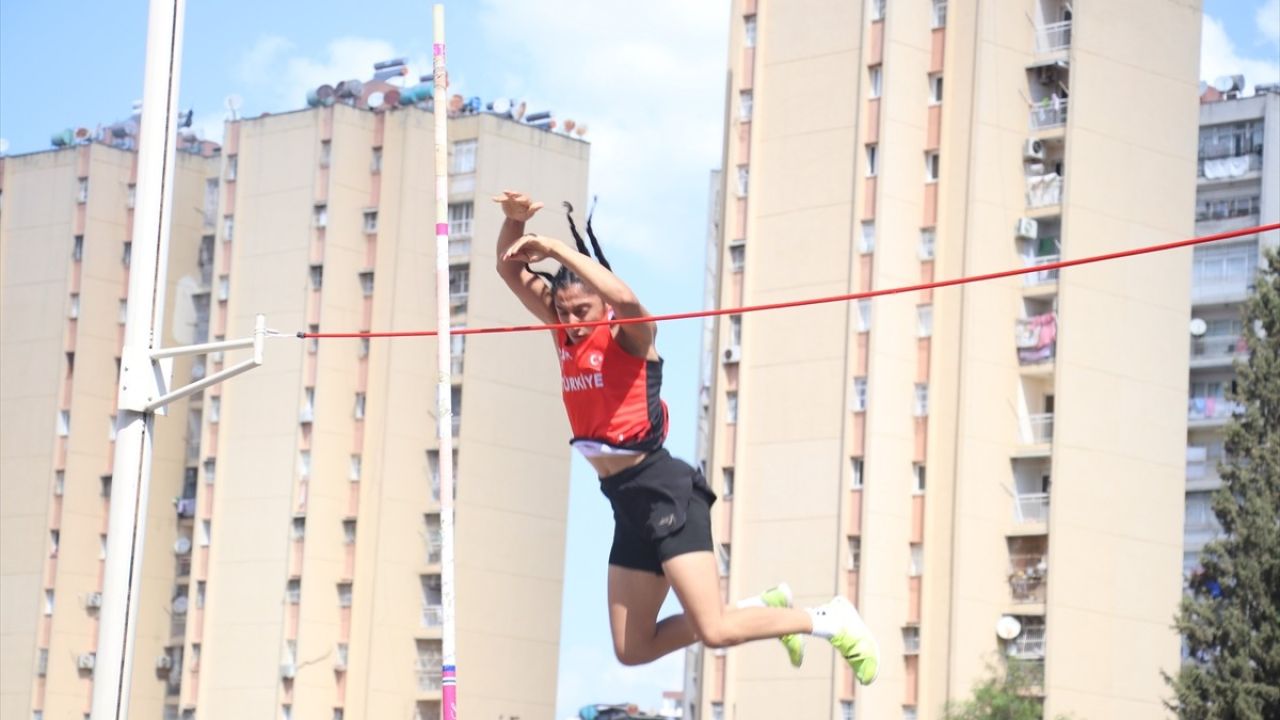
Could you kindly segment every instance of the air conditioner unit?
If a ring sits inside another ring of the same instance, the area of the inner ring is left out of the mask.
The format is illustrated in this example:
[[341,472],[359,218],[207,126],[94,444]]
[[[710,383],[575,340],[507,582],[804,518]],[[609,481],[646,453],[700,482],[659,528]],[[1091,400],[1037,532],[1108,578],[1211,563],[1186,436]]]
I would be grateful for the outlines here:
[[1015,231],[1018,238],[1032,240],[1037,239],[1038,229],[1038,223],[1035,219],[1023,217],[1018,219],[1016,224]]
[[95,653],[83,653],[78,656],[77,664],[79,669],[86,670],[92,670],[95,666],[96,657]]
[[1025,160],[1039,160],[1041,161],[1045,159],[1045,151],[1044,144],[1041,140],[1035,139],[1028,139],[1024,144],[1023,156]]
[[282,663],[280,667],[280,674],[283,679],[293,679],[296,675],[296,665],[293,663]]
[[723,356],[723,360],[725,364],[738,363],[741,358],[741,347],[736,345],[725,349]]
[[155,666],[157,670],[169,670],[173,667],[173,662],[171,657],[167,655],[162,655],[157,657]]
[[85,599],[85,604],[86,608],[102,608],[103,597],[101,592],[90,592]]

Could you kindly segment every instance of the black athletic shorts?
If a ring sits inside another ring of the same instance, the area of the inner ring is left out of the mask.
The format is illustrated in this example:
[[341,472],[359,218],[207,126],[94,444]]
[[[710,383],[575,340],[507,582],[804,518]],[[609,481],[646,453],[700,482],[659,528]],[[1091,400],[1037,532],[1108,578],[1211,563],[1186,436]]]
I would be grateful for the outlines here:
[[614,537],[609,559],[609,564],[663,575],[662,561],[690,552],[713,550],[710,508],[717,498],[700,472],[683,461],[672,457],[665,448],[651,453],[635,466],[601,479],[601,489],[613,508],[615,523]]

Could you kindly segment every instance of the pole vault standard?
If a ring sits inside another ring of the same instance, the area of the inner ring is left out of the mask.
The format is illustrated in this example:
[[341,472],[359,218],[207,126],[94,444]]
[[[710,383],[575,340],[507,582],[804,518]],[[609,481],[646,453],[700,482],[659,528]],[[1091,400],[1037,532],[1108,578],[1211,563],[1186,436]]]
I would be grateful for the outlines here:
[[433,6],[434,162],[435,175],[436,261],[435,266],[438,338],[437,343],[437,426],[440,484],[442,546],[441,581],[443,612],[442,645],[442,720],[457,720],[455,597],[454,571],[453,430],[450,321],[448,191],[448,146],[447,142],[448,90],[445,43],[444,6],[438,3]]
[[[149,6],[143,101],[139,143],[137,191],[125,333],[117,398],[116,438],[100,624],[95,661],[91,713],[93,720],[126,720],[129,707],[152,461],[155,414],[163,414],[166,405],[263,364],[265,337],[278,334],[266,328],[264,316],[258,315],[252,338],[162,349],[167,271],[175,165],[175,143],[185,0],[151,0]],[[173,357],[244,348],[253,348],[252,357],[185,387],[171,390]]]

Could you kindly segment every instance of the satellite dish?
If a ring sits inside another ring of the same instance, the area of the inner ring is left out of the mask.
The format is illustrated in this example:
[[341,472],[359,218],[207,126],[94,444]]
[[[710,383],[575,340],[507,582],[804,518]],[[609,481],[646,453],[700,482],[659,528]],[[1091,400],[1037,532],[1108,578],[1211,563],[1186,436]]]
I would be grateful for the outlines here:
[[186,614],[188,607],[188,597],[185,595],[181,595],[173,600],[172,605],[173,612],[178,615],[182,615]]
[[380,107],[384,103],[385,95],[383,92],[376,91],[369,94],[367,98],[367,105],[372,108]]
[[448,104],[448,111],[455,113],[460,112],[465,101],[463,97],[459,94],[455,94],[450,97]]
[[563,128],[564,132],[569,133],[573,131],[576,126],[576,122],[571,119],[566,119],[563,124]]
[[1231,76],[1220,76],[1213,81],[1214,88],[1220,92],[1224,93],[1231,92],[1235,87],[1234,78]]
[[487,106],[489,110],[500,115],[506,115],[510,114],[513,105],[509,99],[499,99],[492,102]]
[[6,154],[10,146],[8,140],[0,137],[0,155]]
[[1202,318],[1192,318],[1190,322],[1190,334],[1195,337],[1201,337],[1207,332],[1207,323]]
[[399,90],[395,89],[389,89],[384,93],[383,100],[383,105],[388,109],[396,106],[400,101],[402,96]]
[[364,87],[362,82],[356,79],[346,81],[346,89],[350,96],[355,97],[362,96]]
[[224,103],[229,112],[229,119],[233,121],[238,120],[238,112],[244,103],[242,97],[236,94],[231,94],[225,98]]
[[998,637],[1004,640],[1012,640],[1020,634],[1022,629],[1021,623],[1014,616],[1004,615],[996,622],[996,633]]
[[174,550],[175,554],[182,555],[188,554],[191,550],[192,546],[190,538],[181,535],[176,541],[174,545]]
[[527,109],[527,104],[523,100],[515,104],[512,110],[512,118],[518,121],[522,119],[526,113]]
[[584,137],[588,130],[588,125],[580,125],[574,130],[575,134],[579,137]]
[[77,127],[74,132],[74,139],[78,142],[85,142],[89,140],[91,136],[91,132],[88,128],[82,127]]

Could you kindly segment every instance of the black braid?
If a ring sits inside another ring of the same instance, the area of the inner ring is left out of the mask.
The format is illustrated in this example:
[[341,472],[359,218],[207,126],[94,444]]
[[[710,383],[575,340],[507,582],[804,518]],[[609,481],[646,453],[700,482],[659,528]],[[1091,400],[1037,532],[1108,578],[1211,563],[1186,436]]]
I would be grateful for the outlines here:
[[563,201],[562,205],[565,209],[570,228],[577,245],[577,248],[580,253],[591,257],[591,253],[589,252],[585,243],[580,235],[573,218],[573,205],[567,201]]
[[[586,228],[587,233],[595,253],[596,258],[602,266],[611,271],[611,266],[604,256],[600,245],[592,229],[592,220],[596,204],[597,198],[593,195],[592,204],[589,210]],[[575,229],[575,236],[577,234]]]

